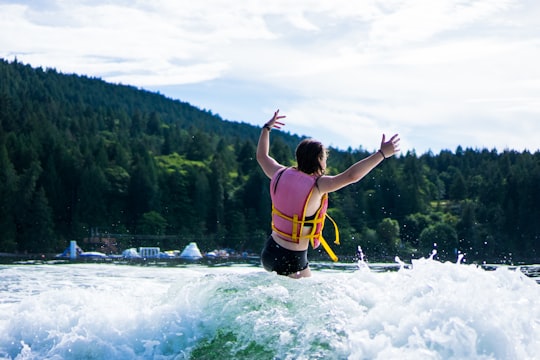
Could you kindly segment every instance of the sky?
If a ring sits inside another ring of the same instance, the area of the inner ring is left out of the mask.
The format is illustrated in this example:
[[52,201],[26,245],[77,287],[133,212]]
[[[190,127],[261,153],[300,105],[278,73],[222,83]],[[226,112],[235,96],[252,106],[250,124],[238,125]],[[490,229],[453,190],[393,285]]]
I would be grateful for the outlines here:
[[277,108],[286,117],[283,132],[316,138],[333,148],[377,150],[383,134],[400,136],[402,153],[413,151],[418,155],[462,148],[497,150],[538,151],[540,147],[540,2],[535,0],[256,0],[36,0],[30,1],[0,0],[0,57],[39,67],[100,78],[110,83],[131,85],[186,102],[219,115],[224,119],[262,126]]

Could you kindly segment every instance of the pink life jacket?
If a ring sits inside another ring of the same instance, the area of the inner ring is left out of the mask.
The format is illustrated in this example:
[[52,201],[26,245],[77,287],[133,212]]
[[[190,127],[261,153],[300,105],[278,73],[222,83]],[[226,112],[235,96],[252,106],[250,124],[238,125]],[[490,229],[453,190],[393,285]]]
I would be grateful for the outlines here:
[[[315,187],[317,180],[316,176],[309,175],[293,168],[286,168],[277,172],[272,178],[270,184],[270,191],[272,202],[272,229],[283,239],[290,242],[299,243],[301,239],[309,239],[313,248],[317,248],[321,243],[332,259],[337,262],[337,258],[323,237],[322,232],[324,225],[325,217],[328,217],[334,224],[336,238],[335,243],[339,245],[339,233],[336,223],[327,215],[328,203],[328,194],[324,194],[321,200],[321,204],[314,216],[306,219],[306,213],[307,205]],[[311,231],[307,235],[302,235],[303,227],[311,227]]]

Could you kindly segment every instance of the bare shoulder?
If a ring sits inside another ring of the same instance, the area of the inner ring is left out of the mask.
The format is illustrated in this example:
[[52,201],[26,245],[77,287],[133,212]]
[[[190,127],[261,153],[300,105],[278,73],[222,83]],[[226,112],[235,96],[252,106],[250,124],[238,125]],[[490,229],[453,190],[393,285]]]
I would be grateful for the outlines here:
[[271,179],[274,175],[277,172],[286,167],[280,164],[276,161],[274,159],[270,158],[271,160],[266,162],[263,164],[261,164],[261,167],[266,176]]
[[334,192],[356,181],[350,177],[346,173],[342,173],[334,176],[324,175],[319,178],[317,182],[320,192],[327,193]]

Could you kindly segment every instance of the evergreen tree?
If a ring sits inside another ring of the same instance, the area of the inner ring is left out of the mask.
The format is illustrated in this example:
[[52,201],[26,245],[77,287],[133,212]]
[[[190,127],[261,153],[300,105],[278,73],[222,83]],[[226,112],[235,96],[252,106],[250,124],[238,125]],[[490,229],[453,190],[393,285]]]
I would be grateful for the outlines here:
[[451,182],[449,188],[449,198],[452,200],[462,200],[466,199],[467,195],[467,188],[465,178],[461,172],[458,168],[452,167],[451,170]]
[[403,166],[401,184],[401,198],[400,202],[401,206],[400,214],[410,214],[424,211],[426,208],[426,177],[421,163],[414,153],[408,152],[405,157]]
[[52,212],[47,200],[44,189],[41,186],[35,193],[33,200],[33,206],[29,208],[29,212],[26,218],[25,228],[22,232],[23,242],[24,246],[20,248],[21,251],[31,253],[53,253],[59,245],[61,246],[55,236],[54,226],[52,216]]
[[149,235],[165,235],[166,230],[167,226],[167,221],[162,215],[155,211],[149,211],[151,212],[144,213],[141,218],[137,227],[140,234]]
[[258,164],[255,158],[256,148],[252,141],[248,140],[242,144],[238,153],[237,159],[241,173],[242,174],[248,175],[258,167]]
[[15,222],[13,210],[17,201],[17,196],[18,178],[13,165],[8,157],[8,152],[1,136],[0,137],[0,222],[0,252],[14,252],[17,248],[17,243]]
[[396,253],[400,245],[400,231],[399,224],[396,220],[388,218],[384,218],[379,224],[376,231],[381,242],[383,242],[385,249],[390,253]]
[[218,235],[218,237],[223,237],[225,234],[225,180],[226,175],[223,158],[223,150],[216,154],[210,166],[211,173],[209,177],[209,187],[211,194],[211,198],[210,203],[214,205],[210,208],[210,213],[208,225],[210,231]]
[[456,259],[458,248],[458,239],[456,231],[450,224],[443,222],[437,222],[436,224],[430,225],[421,232],[419,240],[420,246],[420,250],[425,254],[429,254],[433,249],[437,250],[437,254],[438,258],[444,261],[451,261]]
[[128,189],[128,205],[130,217],[129,222],[133,225],[137,224],[142,214],[150,211],[156,208],[158,197],[157,176],[156,167],[154,161],[142,146],[139,144],[134,157],[134,162],[130,178],[130,183]]
[[[270,199],[267,180],[255,160],[256,144],[261,128],[226,121],[208,111],[130,86],[108,84],[100,79],[61,74],[53,69],[34,69],[18,62],[0,61],[0,251],[61,251],[67,240],[87,237],[90,227],[107,227],[115,233],[135,234],[139,231],[163,234],[181,234],[182,241],[197,240],[202,249],[222,246],[259,251],[270,230]],[[413,151],[384,163],[361,181],[332,194],[329,212],[337,218],[343,237],[356,239],[335,250],[350,254],[358,241],[370,257],[418,249],[425,256],[436,241],[440,253],[455,261],[455,249],[466,252],[469,261],[481,260],[487,257],[535,259],[540,251],[540,189],[540,153],[465,148],[458,146],[454,154],[449,150],[417,156]],[[302,138],[277,131],[269,152],[285,166],[295,165],[294,148]],[[327,174],[337,174],[369,154],[361,148],[349,150],[331,149]],[[400,238],[386,241],[380,223],[393,228],[387,218],[398,222]]]

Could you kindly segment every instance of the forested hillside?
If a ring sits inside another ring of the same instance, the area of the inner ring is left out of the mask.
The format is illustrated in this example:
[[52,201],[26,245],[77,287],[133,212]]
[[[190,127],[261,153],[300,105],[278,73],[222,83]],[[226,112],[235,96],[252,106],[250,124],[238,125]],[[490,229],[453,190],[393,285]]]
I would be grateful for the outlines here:
[[[159,246],[165,249],[179,249],[192,240],[204,251],[220,247],[259,252],[270,228],[270,201],[267,181],[256,163],[255,150],[260,129],[247,124],[225,121],[218,116],[185,103],[129,86],[109,84],[99,79],[76,75],[65,75],[51,69],[34,68],[17,62],[0,61],[0,252],[35,253],[52,253],[61,251],[71,239],[113,238],[119,251],[128,247]],[[537,257],[540,246],[540,153],[457,148],[453,151],[420,155],[409,153],[387,160],[365,179],[330,196],[330,212],[340,227],[342,245],[334,248],[338,254],[353,255],[359,244],[370,258],[399,255],[405,258],[427,256],[435,246],[441,258],[455,260],[457,251],[465,253],[468,261],[527,261]],[[273,131],[271,152],[281,162],[293,165],[293,154],[300,137]],[[339,172],[368,154],[360,148],[343,151],[332,149],[328,163],[330,173]],[[327,239],[333,239],[332,226],[327,226]]]

